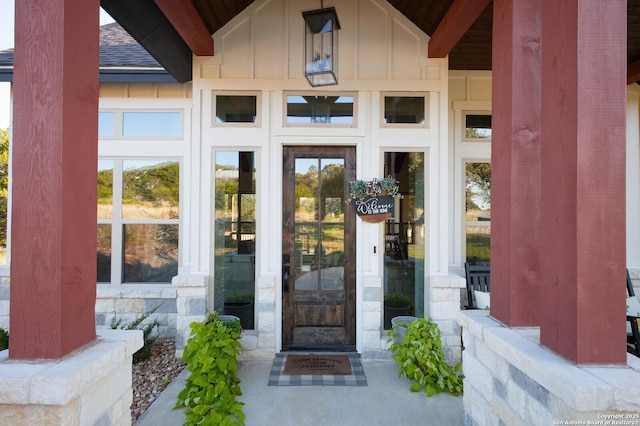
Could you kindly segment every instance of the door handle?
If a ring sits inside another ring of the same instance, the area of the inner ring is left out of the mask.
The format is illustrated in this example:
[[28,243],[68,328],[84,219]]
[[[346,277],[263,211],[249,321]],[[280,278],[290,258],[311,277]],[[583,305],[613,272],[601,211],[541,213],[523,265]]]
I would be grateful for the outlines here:
[[284,266],[283,269],[283,292],[288,293],[289,291],[289,287],[288,283],[290,272],[290,267],[288,266]]

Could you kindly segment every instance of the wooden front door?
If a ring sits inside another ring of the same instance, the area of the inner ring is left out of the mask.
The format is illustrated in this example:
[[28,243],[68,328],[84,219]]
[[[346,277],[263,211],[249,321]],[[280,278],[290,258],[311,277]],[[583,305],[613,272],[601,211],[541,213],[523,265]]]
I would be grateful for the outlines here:
[[355,147],[285,147],[283,166],[283,249],[282,263],[283,327],[283,350],[298,349],[355,350],[355,215],[345,203],[349,192],[349,182],[355,180]]

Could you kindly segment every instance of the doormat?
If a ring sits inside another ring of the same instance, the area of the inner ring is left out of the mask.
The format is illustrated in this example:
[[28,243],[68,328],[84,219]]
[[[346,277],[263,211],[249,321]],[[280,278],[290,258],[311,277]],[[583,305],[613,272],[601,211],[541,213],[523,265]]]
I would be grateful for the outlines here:
[[284,371],[284,374],[291,375],[351,375],[351,366],[347,355],[326,355],[310,354],[308,355],[287,355]]
[[[343,355],[348,359],[351,371],[350,374],[288,374],[285,370],[288,357],[297,357],[298,355],[288,354],[276,354],[269,377],[268,386],[367,386],[367,382],[360,357],[356,354]],[[325,355],[310,354],[305,356],[321,357]]]

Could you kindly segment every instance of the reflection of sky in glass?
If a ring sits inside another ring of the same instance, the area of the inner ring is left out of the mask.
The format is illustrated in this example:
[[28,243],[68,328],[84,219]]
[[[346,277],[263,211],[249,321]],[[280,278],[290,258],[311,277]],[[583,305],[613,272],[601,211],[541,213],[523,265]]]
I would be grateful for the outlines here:
[[114,112],[99,112],[98,123],[98,136],[103,137],[114,136]]
[[113,161],[111,160],[98,160],[98,171],[111,170],[113,170]]
[[216,151],[216,157],[215,164],[219,166],[231,166],[235,169],[239,169],[239,158],[238,151]]
[[122,132],[123,136],[132,137],[179,137],[181,134],[181,114],[178,112],[123,112],[123,127]]
[[306,174],[311,168],[313,166],[317,168],[318,166],[318,159],[309,159],[297,158],[295,162],[296,173],[299,174]]

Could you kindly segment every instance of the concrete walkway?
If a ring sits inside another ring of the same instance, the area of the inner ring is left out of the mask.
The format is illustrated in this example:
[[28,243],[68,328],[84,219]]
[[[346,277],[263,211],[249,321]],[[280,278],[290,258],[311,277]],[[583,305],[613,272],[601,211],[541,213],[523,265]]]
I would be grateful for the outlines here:
[[[317,425],[328,426],[335,425],[348,426],[403,425],[463,425],[463,407],[462,398],[443,393],[429,398],[425,393],[413,393],[409,392],[410,380],[397,377],[398,367],[391,361],[372,361],[362,360],[368,385],[364,387],[310,386],[306,387],[294,386],[267,386],[272,361],[241,361],[238,373],[243,394],[239,399],[245,403],[246,426],[312,426]],[[182,410],[173,410],[178,392],[183,388],[188,373],[186,369],[162,394],[139,420],[135,426],[182,425],[185,418]]]

